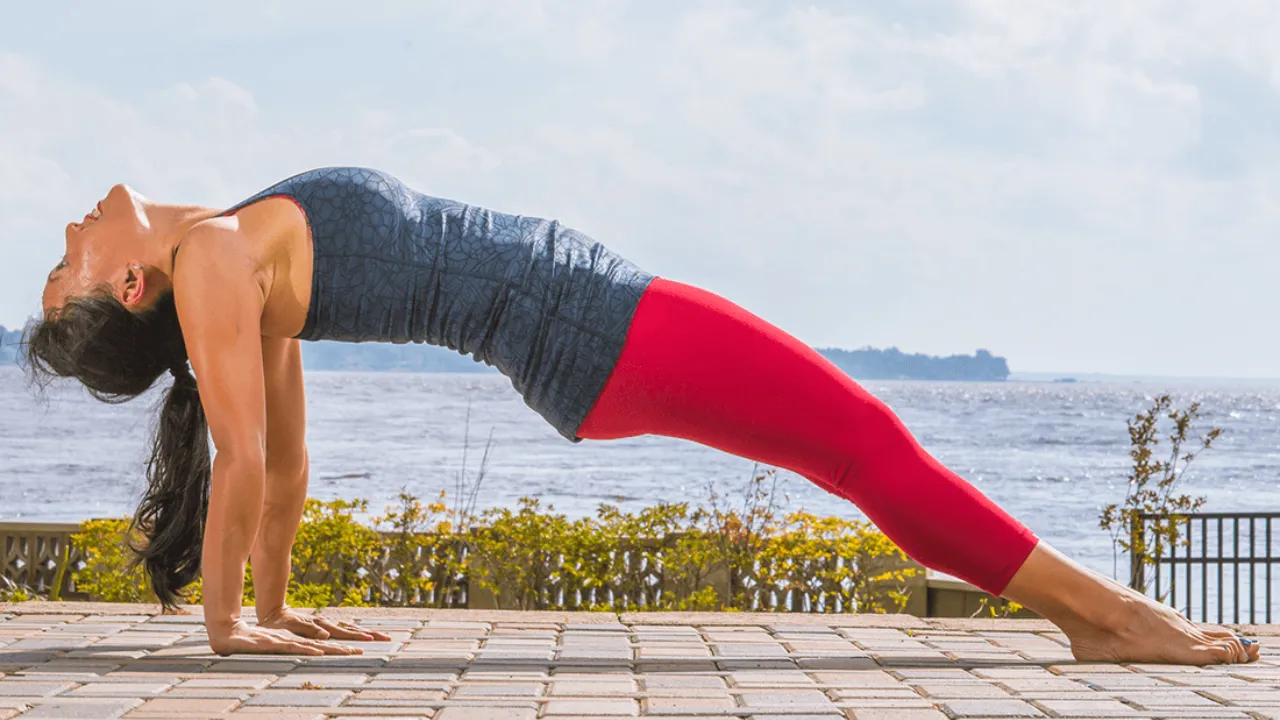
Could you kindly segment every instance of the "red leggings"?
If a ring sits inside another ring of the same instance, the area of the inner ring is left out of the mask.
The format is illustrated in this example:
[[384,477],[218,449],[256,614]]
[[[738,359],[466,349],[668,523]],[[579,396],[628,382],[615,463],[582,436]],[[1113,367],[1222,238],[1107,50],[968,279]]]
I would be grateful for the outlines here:
[[932,569],[951,574],[996,595],[1000,594],[1038,542],[1033,533],[928,454],[891,410],[813,349],[726,299],[688,285],[656,278],[640,300],[617,365],[577,434],[580,438],[603,440],[650,434],[681,438],[800,474],[829,491],[853,502],[912,558]]

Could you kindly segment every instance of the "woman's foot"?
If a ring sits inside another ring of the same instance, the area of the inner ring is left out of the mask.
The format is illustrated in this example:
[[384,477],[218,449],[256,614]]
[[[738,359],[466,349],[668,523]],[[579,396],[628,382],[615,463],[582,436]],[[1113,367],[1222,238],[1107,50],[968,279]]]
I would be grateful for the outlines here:
[[1251,662],[1258,658],[1260,648],[1258,643],[1239,638],[1229,631],[1199,627],[1172,608],[1126,588],[1120,588],[1126,594],[1124,609],[1108,627],[1083,623],[1075,627],[1061,626],[1070,641],[1073,657],[1082,661],[1159,663],[1166,664],[1199,665]]
[[1073,656],[1082,661],[1159,663],[1197,665],[1249,662],[1257,659],[1260,647],[1257,643],[1239,639],[1228,631],[1199,627],[1171,608],[1088,570],[1064,557],[1042,542],[1035,549],[1006,588],[1004,596],[1031,609],[1057,625],[1070,640]]

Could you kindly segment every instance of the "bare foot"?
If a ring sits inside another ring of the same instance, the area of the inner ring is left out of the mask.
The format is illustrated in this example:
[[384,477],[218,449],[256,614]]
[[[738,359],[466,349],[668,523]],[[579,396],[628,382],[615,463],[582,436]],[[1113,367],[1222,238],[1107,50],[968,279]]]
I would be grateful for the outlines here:
[[1213,664],[1253,662],[1258,659],[1260,647],[1258,643],[1241,639],[1228,631],[1199,627],[1172,608],[1123,587],[1125,598],[1124,609],[1114,623],[1107,623],[1111,630],[1097,624],[1081,623],[1065,623],[1061,626],[1070,641],[1073,656],[1080,661],[1157,663],[1203,666]]
[[1042,542],[1035,548],[1007,586],[1003,595],[1035,611],[1061,628],[1070,641],[1074,657],[1082,661],[1202,665],[1251,662],[1258,658],[1260,647],[1256,642],[1240,639],[1228,631],[1199,627],[1176,611],[1114,581],[1087,570],[1063,556]]

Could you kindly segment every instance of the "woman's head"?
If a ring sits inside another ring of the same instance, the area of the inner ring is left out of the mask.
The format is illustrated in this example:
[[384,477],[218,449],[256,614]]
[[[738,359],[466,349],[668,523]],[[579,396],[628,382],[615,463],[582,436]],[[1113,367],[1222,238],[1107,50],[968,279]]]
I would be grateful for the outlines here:
[[165,207],[152,202],[125,185],[115,185],[81,221],[68,223],[65,229],[65,249],[62,257],[49,274],[42,298],[43,311],[48,314],[74,298],[105,293],[115,298],[126,308],[136,312],[153,305],[173,287],[161,263],[165,246],[171,244],[172,229]]
[[28,370],[39,384],[56,377],[78,379],[96,399],[117,404],[140,396],[168,374],[175,378],[165,395],[147,468],[148,485],[133,522],[147,543],[136,549],[159,599],[167,606],[177,603],[180,590],[197,578],[210,477],[210,458],[206,423],[195,380],[187,365],[187,353],[163,256],[173,230],[158,223],[166,214],[122,184],[115,187],[84,221],[67,225],[65,254],[49,277],[43,297],[44,315],[27,326],[24,340]]

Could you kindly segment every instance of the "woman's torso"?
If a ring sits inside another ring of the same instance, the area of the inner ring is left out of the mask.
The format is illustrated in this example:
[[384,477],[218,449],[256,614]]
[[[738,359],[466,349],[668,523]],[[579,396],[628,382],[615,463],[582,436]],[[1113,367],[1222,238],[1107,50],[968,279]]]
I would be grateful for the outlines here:
[[356,342],[429,343],[469,354],[505,373],[530,404],[567,436],[582,418],[616,360],[637,302],[652,276],[592,239],[553,220],[512,215],[421,194],[387,174],[364,168],[324,168],[297,175],[270,187],[227,210],[226,215],[266,198],[283,197],[294,201],[306,217],[312,245],[310,295],[300,339]]

